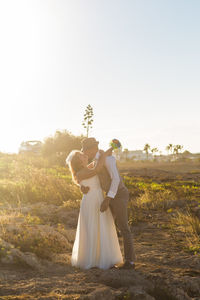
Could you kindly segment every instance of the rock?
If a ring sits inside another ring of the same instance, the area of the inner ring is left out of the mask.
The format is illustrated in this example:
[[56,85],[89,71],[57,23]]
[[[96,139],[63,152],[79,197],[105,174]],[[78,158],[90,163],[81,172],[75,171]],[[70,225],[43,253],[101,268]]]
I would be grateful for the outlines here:
[[47,204],[43,202],[39,202],[29,205],[14,209],[17,211],[19,211],[24,214],[31,213],[41,216],[48,216],[55,213],[58,207],[57,205],[51,204]]
[[130,286],[134,286],[138,287],[139,286],[146,292],[152,292],[154,289],[154,285],[151,281],[147,280],[139,274],[134,270],[120,270],[110,269],[112,270],[107,270],[103,273],[101,275],[99,279],[100,282],[114,288],[125,287]]
[[1,247],[3,247],[7,250],[5,251],[9,251],[9,254],[1,258],[1,262],[4,263],[8,263],[12,264],[17,262],[24,263],[35,269],[39,271],[43,271],[44,268],[43,267],[39,259],[34,253],[26,252],[24,253],[18,249],[14,248],[15,247],[11,244],[1,239]]
[[51,258],[51,262],[56,264],[71,265],[71,252],[70,254],[66,253],[54,253],[56,254],[52,254]]
[[200,219],[200,207],[198,206],[199,207],[194,207],[192,210],[196,217]]
[[56,230],[51,226],[47,225],[36,225],[35,227],[30,230],[39,230],[42,235],[47,237],[50,236],[53,238],[56,237],[58,241],[64,245],[66,246],[64,247],[70,250],[72,249],[72,247],[71,243],[69,243],[68,239],[61,233]]
[[59,221],[64,223],[67,227],[68,228],[76,228],[77,226],[79,211],[78,209],[69,210],[68,208],[60,207],[59,207],[56,213],[56,217]]
[[157,282],[156,286],[154,290],[153,295],[155,295],[156,299],[165,299],[182,300],[193,300],[181,286],[180,282],[178,279],[177,281],[175,280],[172,282],[171,283],[169,279],[166,281]]
[[188,276],[186,277],[185,275],[184,282],[186,291],[187,289],[188,294],[194,295],[195,296],[199,296],[200,294],[200,278],[194,278],[194,277],[192,278]]
[[67,238],[69,242],[73,244],[75,239],[76,231],[76,229],[64,229],[62,233],[63,233],[63,235]]
[[92,292],[87,295],[81,296],[80,299],[83,300],[105,300],[107,299],[112,300],[116,299],[116,295],[117,297],[115,290],[114,292],[111,288],[105,287],[101,287],[103,288],[98,288]]
[[141,287],[142,286],[132,286],[128,289],[127,293],[127,297],[131,297],[131,299],[138,300],[155,300],[155,298],[146,293]]
[[193,298],[189,297],[187,293],[182,289],[180,288],[173,287],[170,290],[171,297],[172,296],[177,300],[193,300]]
[[[195,270],[200,270],[200,262],[200,257],[196,255],[197,256],[184,257],[178,258],[173,260],[172,263],[177,264],[178,264],[183,267],[186,268],[187,268],[185,272],[186,273],[191,273],[191,274],[196,271]],[[199,271],[199,275],[200,273],[200,271]],[[188,269],[189,268],[191,269]]]
[[[65,249],[65,251],[70,250],[70,252],[72,248],[72,244],[73,243],[69,242],[68,238],[58,231],[51,226],[47,225],[33,225],[29,227],[31,232],[31,236],[33,237],[38,235],[39,234],[44,238],[54,240],[58,243],[59,243],[59,246],[63,248],[63,252]],[[24,230],[27,230],[28,227],[20,225],[8,224],[9,225],[5,225],[6,230],[10,232],[13,232],[13,234],[23,234]]]

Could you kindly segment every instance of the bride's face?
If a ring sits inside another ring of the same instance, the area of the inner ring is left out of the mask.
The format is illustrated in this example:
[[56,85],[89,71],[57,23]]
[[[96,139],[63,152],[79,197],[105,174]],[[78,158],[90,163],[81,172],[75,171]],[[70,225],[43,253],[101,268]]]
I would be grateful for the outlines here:
[[79,156],[81,162],[84,167],[86,167],[88,164],[88,156],[86,154],[80,153]]

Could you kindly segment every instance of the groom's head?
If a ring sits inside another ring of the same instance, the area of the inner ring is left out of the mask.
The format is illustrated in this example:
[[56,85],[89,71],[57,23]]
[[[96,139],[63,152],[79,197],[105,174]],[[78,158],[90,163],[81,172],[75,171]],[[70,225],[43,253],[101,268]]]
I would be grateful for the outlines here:
[[95,156],[99,149],[98,150],[98,146],[99,142],[95,140],[97,139],[90,137],[92,138],[86,138],[83,140],[82,141],[82,149],[81,151],[88,156],[89,160],[92,160]]

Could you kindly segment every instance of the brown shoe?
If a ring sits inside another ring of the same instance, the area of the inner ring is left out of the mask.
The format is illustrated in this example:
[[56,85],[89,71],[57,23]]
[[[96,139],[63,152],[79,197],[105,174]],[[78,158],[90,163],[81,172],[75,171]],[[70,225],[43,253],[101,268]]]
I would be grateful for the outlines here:
[[118,269],[123,269],[121,270],[126,269],[130,269],[134,270],[135,268],[135,264],[132,264],[128,261],[126,261],[126,262],[118,267]]
[[118,269],[118,266],[116,265],[114,265],[109,268],[110,269]]

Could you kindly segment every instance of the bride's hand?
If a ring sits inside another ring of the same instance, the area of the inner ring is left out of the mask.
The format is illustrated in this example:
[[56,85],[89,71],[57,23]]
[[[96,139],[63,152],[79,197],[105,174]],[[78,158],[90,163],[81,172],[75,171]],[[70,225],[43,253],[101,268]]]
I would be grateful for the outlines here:
[[99,150],[100,155],[104,155],[105,154],[104,150]]
[[113,149],[111,146],[107,151],[99,150],[100,155],[104,155],[106,157],[107,156],[111,156],[112,154]]
[[111,156],[112,154],[113,148],[111,146],[105,153],[106,156]]

